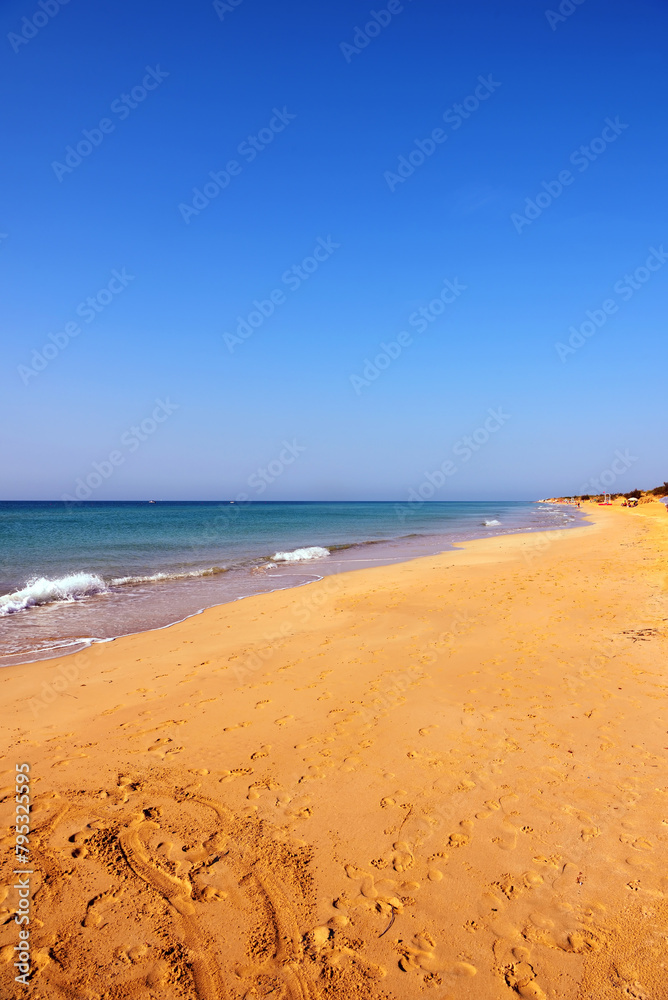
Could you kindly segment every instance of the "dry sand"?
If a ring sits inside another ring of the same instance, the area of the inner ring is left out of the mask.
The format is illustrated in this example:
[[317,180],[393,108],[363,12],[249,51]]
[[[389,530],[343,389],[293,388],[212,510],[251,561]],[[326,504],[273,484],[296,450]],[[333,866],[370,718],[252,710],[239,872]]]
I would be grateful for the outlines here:
[[[5,864],[0,951],[2,998],[272,998],[276,1000],[432,997],[436,1000],[668,998],[668,680],[666,673],[668,515],[656,502],[633,510],[591,507],[593,526],[539,536],[519,535],[466,543],[459,552],[333,577],[312,586],[224,605],[164,630],[128,637],[56,661],[6,668],[0,676],[7,749],[3,747]],[[31,938],[34,976],[29,987],[13,983],[17,896],[13,863],[14,766],[23,760],[31,765],[33,800]]]

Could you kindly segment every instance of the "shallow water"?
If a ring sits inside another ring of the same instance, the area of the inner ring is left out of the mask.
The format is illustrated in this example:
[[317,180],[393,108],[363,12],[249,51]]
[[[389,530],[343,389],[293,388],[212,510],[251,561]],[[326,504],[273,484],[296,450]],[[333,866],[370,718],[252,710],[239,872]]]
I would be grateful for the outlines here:
[[45,658],[90,642],[165,626],[208,607],[255,594],[309,583],[326,575],[350,569],[391,563],[445,550],[455,542],[477,537],[571,526],[582,521],[574,508],[530,502],[359,503],[101,502],[74,504],[58,502],[0,502],[0,664]]

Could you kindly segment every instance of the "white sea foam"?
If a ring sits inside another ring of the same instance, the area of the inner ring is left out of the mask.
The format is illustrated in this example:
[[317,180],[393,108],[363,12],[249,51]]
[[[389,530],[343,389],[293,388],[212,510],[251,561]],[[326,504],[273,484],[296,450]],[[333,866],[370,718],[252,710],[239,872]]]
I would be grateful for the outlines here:
[[[30,579],[21,590],[0,597],[0,617],[5,616],[34,607],[57,602],[73,602],[89,596],[108,593],[108,586],[99,575],[79,572],[61,578],[51,579],[43,577]],[[154,583],[164,581],[213,576],[227,571],[224,567],[215,566],[206,569],[179,573],[160,572],[150,575],[129,576],[112,579],[109,586],[115,587],[131,584]]]
[[131,584],[153,583],[168,580],[178,580],[192,578],[198,578],[217,575],[226,572],[226,567],[216,566],[201,570],[178,572],[159,572],[149,575],[128,576],[112,579],[111,586],[121,586]]
[[103,580],[97,575],[81,572],[52,580],[42,577],[29,580],[23,589],[0,597],[0,616],[6,616],[33,607],[56,602],[72,602],[85,597],[106,592],[107,588]]
[[500,521],[496,519],[489,519],[482,522],[486,526],[496,526],[500,525]]
[[300,548],[292,551],[275,553],[272,559],[275,562],[298,562],[324,558],[331,554],[327,548],[319,546],[312,546],[310,547]]

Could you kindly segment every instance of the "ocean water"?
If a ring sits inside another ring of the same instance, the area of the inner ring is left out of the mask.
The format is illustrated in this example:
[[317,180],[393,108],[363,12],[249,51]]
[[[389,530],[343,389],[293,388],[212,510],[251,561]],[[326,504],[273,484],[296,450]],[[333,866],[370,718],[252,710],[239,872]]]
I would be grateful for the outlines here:
[[489,535],[563,528],[580,522],[574,508],[528,502],[426,502],[421,504],[365,502],[78,502],[0,502],[0,665],[52,657],[100,640],[165,626],[209,607],[267,591],[305,585],[331,573],[400,561],[445,550],[458,541]]

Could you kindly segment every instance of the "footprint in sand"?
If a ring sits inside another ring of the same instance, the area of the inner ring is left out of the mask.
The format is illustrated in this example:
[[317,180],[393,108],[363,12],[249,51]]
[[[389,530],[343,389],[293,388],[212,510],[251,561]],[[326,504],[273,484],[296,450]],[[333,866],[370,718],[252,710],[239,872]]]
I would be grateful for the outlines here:
[[177,754],[183,751],[186,748],[182,746],[170,746],[173,742],[171,738],[167,737],[160,737],[152,745],[147,748],[147,753],[152,753],[159,757],[163,758],[168,754]]
[[277,807],[282,808],[285,817],[288,823],[295,823],[302,820],[309,819],[313,814],[314,809],[311,798],[303,795],[294,800],[288,793],[283,793],[277,797],[276,803]]
[[274,791],[280,787],[278,783],[269,778],[250,784],[249,784],[246,799],[251,800],[258,799],[262,790],[267,790]]
[[376,882],[376,876],[365,871],[355,865],[345,865],[346,877],[359,883],[358,896],[351,899],[335,901],[335,906],[341,909],[340,903],[344,908],[361,907],[384,918],[393,915],[395,911],[399,914],[403,909],[403,903],[396,895],[398,881],[385,877],[380,877]]
[[413,944],[401,944],[400,948],[403,954],[398,966],[404,971],[420,971],[430,973],[443,973],[463,977],[471,977],[477,974],[476,968],[471,962],[446,960],[437,955],[437,943],[429,932],[423,932],[414,935]]
[[344,758],[340,768],[341,772],[348,773],[358,771],[363,762],[361,758],[353,755]]
[[511,814],[515,811],[514,808],[519,801],[519,796],[514,793],[509,793],[499,797],[499,803],[505,814]]
[[486,819],[495,812],[500,810],[501,807],[497,800],[488,800],[483,803],[484,809],[477,813],[476,814],[476,819]]
[[223,901],[227,899],[229,894],[223,890],[210,885],[206,885],[201,890],[201,898],[206,902],[219,901]]
[[123,889],[115,891],[111,891],[103,893],[89,900],[84,918],[81,922],[81,925],[87,928],[102,930],[107,924],[104,913],[113,908],[113,905],[116,899],[123,895]]
[[[317,926],[305,936],[306,953],[312,960],[316,958],[325,964],[345,975],[347,966],[351,965],[362,972],[364,981],[382,979],[387,973],[385,968],[361,956],[359,951],[338,943],[334,933],[334,928],[346,926],[334,917],[333,926]],[[246,994],[249,999],[260,994]],[[299,996],[307,996],[300,989]],[[298,994],[290,992],[290,997]]]
[[166,962],[161,960],[155,963],[147,975],[146,980],[147,986],[152,989],[160,989],[165,986],[170,970],[169,966]]
[[492,838],[492,842],[500,848],[504,850],[514,850],[517,845],[518,828],[513,825],[506,817],[502,822],[502,833],[498,836]]
[[546,994],[536,981],[536,974],[532,966],[528,962],[524,961],[518,963],[514,963],[506,967],[505,974],[506,983],[524,1000],[546,1000]]
[[624,844],[630,846],[634,849],[640,851],[649,851],[653,850],[653,845],[650,841],[643,837],[637,837],[633,834],[628,834],[622,833],[619,838],[619,841]]
[[392,867],[397,873],[401,873],[413,867],[415,863],[415,858],[409,844],[404,841],[398,841],[393,844],[394,852],[392,859]]
[[159,737],[148,747],[146,752],[151,752],[160,751],[166,748],[172,741],[172,739],[168,737]]
[[568,862],[563,865],[561,872],[552,883],[553,888],[558,891],[572,890],[576,883],[579,873],[578,867],[572,863]]
[[466,846],[469,842],[474,829],[474,823],[470,820],[463,820],[459,823],[460,831],[450,835],[447,846],[454,848]]
[[227,783],[236,779],[236,778],[250,775],[254,772],[252,768],[237,768],[229,771],[218,772],[222,775],[219,779],[219,783]]
[[125,952],[131,961],[135,964],[142,961],[147,955],[149,951],[149,947],[145,944],[128,947]]
[[294,719],[294,715],[287,715],[278,719],[274,720],[275,724],[279,726],[283,726],[287,724]]
[[82,754],[76,754],[70,757],[61,759],[54,762],[51,766],[55,768],[56,767],[66,766],[72,761],[77,759],[89,757],[87,756],[89,755],[81,753]]

